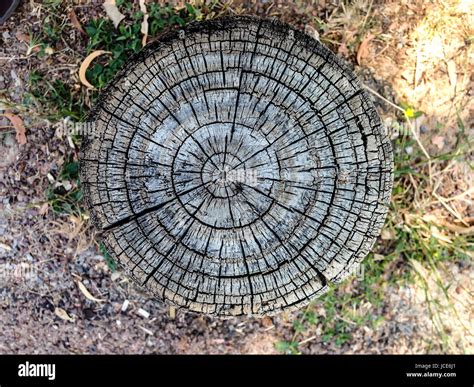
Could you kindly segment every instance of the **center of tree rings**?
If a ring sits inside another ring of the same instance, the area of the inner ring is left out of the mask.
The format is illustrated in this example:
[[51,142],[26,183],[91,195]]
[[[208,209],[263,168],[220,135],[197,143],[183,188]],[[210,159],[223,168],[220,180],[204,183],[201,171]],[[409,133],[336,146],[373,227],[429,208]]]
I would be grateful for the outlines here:
[[233,17],[193,24],[182,31],[169,33],[134,56],[101,96],[88,120],[95,128],[93,135],[84,139],[81,151],[81,177],[86,205],[109,253],[133,279],[159,298],[177,306],[212,315],[266,315],[302,307],[326,291],[330,282],[338,282],[347,277],[368,253],[380,232],[387,210],[392,184],[392,149],[373,105],[352,72],[322,44],[282,23],[247,17]]

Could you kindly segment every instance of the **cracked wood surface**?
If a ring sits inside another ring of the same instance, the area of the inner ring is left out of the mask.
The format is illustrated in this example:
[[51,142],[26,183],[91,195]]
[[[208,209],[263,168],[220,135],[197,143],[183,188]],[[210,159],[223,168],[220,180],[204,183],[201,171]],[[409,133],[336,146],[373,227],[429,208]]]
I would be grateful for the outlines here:
[[94,136],[84,139],[81,151],[81,176],[86,204],[109,252],[135,281],[160,298],[180,307],[212,315],[266,315],[301,307],[325,292],[329,282],[338,282],[346,278],[369,252],[383,225],[392,188],[392,149],[373,105],[352,72],[320,43],[282,23],[246,17],[235,17],[190,25],[183,31],[169,33],[130,60],[103,94],[89,118],[95,129]]

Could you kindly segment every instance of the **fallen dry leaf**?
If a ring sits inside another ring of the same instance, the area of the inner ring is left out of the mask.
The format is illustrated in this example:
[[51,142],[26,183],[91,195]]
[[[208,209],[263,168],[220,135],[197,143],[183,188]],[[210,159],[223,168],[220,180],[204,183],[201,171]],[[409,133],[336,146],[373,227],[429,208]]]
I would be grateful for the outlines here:
[[87,33],[86,33],[78,19],[77,15],[72,7],[71,9],[68,13],[68,15],[72,25],[74,26],[76,30],[80,32],[82,34],[87,36]]
[[449,60],[447,63],[447,69],[448,73],[449,81],[452,87],[455,88],[457,83],[457,77],[456,64],[453,60]]
[[369,32],[360,45],[357,54],[357,62],[360,66],[361,65],[361,61],[368,56],[369,52],[368,50],[370,41],[375,37],[372,33]]
[[440,223],[451,231],[461,234],[473,234],[474,232],[474,226],[466,227],[456,225],[445,221],[441,221]]
[[94,302],[103,302],[103,300],[95,298],[88,290],[82,282],[78,280],[77,283],[80,290],[87,299]]
[[385,259],[384,255],[378,254],[373,254],[373,260],[376,261],[381,261]]
[[172,321],[173,320],[176,318],[176,308],[172,306],[170,306],[169,309],[169,317]]
[[387,229],[383,229],[381,233],[381,239],[384,240],[391,240],[395,239],[395,237],[391,231]]
[[46,202],[42,204],[38,212],[39,215],[44,215],[48,214],[49,206],[49,204],[50,203]]
[[116,29],[120,23],[125,17],[119,10],[116,4],[116,0],[105,0],[103,4],[103,6],[107,14],[107,15],[112,21],[115,27]]
[[46,55],[52,55],[54,53],[54,49],[51,47],[49,46],[45,48],[44,51]]
[[74,322],[74,319],[68,315],[68,314],[64,309],[57,307],[56,307],[54,312],[56,316],[57,316],[63,320],[65,321]]
[[312,26],[308,24],[306,25],[305,26],[305,30],[304,28],[305,33],[309,35],[314,38],[314,39],[319,41],[320,37],[319,32]]
[[262,318],[261,322],[263,326],[263,327],[268,328],[273,327],[274,325],[273,321],[270,317],[266,316]]
[[431,141],[432,143],[432,144],[436,145],[439,150],[442,150],[445,144],[445,138],[446,137],[437,135],[438,136],[434,136]]
[[147,43],[148,35],[148,31],[149,27],[148,22],[149,15],[148,15],[146,6],[145,1],[146,0],[139,0],[140,8],[141,12],[144,14],[143,19],[143,21],[141,25],[141,31],[143,35],[142,42],[142,46],[144,47]]
[[16,138],[17,142],[21,145],[25,145],[27,142],[26,134],[26,130],[22,119],[18,116],[11,113],[5,113],[0,115],[6,117],[12,124],[15,129],[16,133]]
[[21,42],[28,43],[32,40],[31,39],[30,35],[24,33],[20,33],[20,32],[15,35],[17,39]]
[[0,248],[7,251],[11,251],[13,249],[8,245],[0,242]]
[[88,55],[84,60],[81,65],[79,71],[79,77],[82,84],[90,89],[95,89],[95,87],[91,84],[89,82],[86,77],[86,72],[93,60],[99,56],[106,54],[111,54],[111,52],[102,50],[97,50]]
[[451,244],[452,242],[451,238],[450,238],[446,235],[444,235],[436,226],[432,226],[430,227],[431,235],[432,236],[440,241],[442,241]]
[[343,55],[341,56],[348,57],[349,55],[349,50],[346,43],[342,41],[338,49],[338,54]]

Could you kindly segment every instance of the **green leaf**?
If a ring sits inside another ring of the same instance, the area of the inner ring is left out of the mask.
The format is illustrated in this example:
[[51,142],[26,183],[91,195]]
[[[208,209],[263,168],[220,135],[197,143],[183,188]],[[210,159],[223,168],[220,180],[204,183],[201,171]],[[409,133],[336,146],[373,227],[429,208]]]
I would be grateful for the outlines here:
[[297,354],[298,352],[298,343],[296,342],[279,341],[275,343],[275,349],[280,352],[284,353],[288,353]]
[[187,10],[189,14],[194,16],[196,13],[195,9],[191,4],[187,3],[186,2],[186,6],[185,4]]
[[78,178],[79,168],[79,162],[75,161],[76,162],[70,162],[64,165],[63,169],[60,175],[60,180],[67,180],[76,179]]

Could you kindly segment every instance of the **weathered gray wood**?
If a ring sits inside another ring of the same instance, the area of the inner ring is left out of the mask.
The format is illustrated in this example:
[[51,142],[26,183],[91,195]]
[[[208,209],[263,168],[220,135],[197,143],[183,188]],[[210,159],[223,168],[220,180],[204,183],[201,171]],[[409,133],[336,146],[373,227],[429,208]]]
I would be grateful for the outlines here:
[[81,175],[85,198],[94,223],[104,234],[104,242],[109,251],[136,281],[157,296],[179,307],[220,316],[248,314],[263,315],[301,307],[327,290],[327,283],[341,281],[367,255],[380,231],[386,214],[392,185],[392,150],[373,105],[354,76],[341,61],[317,41],[279,22],[237,17],[192,25],[182,32],[170,33],[131,60],[103,95],[89,119],[95,126],[97,137],[84,140],[81,158]]

